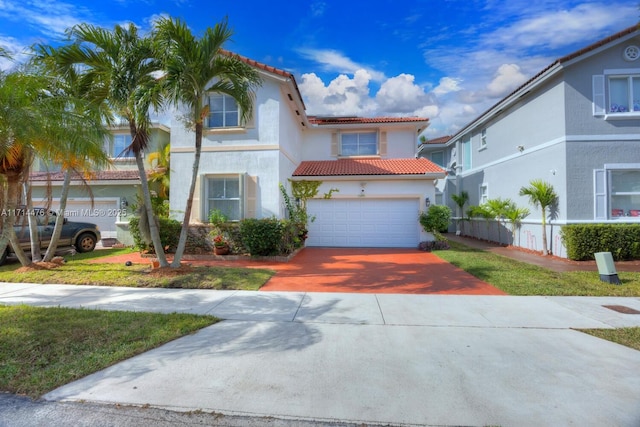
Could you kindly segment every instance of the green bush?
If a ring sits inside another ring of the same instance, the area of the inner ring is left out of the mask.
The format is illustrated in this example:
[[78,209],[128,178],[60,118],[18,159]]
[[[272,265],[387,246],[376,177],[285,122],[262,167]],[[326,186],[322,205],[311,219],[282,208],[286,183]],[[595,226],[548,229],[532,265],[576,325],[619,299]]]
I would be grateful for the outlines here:
[[431,205],[427,212],[423,212],[420,214],[419,221],[424,230],[428,232],[434,232],[434,231],[443,233],[448,231],[448,229],[451,219],[452,211],[448,206],[442,205]]
[[593,260],[595,252],[610,252],[615,260],[621,260],[640,259],[640,224],[573,224],[563,226],[560,233],[564,244],[567,250],[567,258],[574,260]]
[[[178,244],[181,228],[181,223],[172,219],[159,217],[157,218],[158,222],[161,242],[166,252],[174,252]],[[136,248],[142,251],[153,251],[153,246],[145,244],[142,239],[139,228],[139,217],[131,217],[129,223],[130,231],[134,240]]]
[[266,219],[245,219],[240,222],[240,233],[242,237],[242,242],[244,246],[252,256],[267,256],[278,255],[281,245],[283,234],[283,221],[274,218]]

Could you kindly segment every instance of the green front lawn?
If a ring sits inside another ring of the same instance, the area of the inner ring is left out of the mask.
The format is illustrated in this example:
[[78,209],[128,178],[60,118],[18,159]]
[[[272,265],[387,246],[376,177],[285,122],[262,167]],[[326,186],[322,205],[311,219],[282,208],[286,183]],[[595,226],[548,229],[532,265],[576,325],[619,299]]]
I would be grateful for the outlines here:
[[187,334],[217,322],[216,317],[185,314],[163,314],[59,308],[40,308],[25,306],[0,306],[0,391],[27,395],[35,398],[58,387]]
[[560,273],[491,253],[475,249],[453,242],[449,242],[451,249],[434,252],[437,256],[511,295],[590,296],[640,296],[640,273],[634,272],[619,272],[618,275],[623,285],[614,285],[600,281],[598,272],[570,272]]
[[614,342],[640,351],[640,327],[632,327],[630,328],[608,329],[589,329],[579,330],[581,331],[594,336]]
[[108,249],[67,257],[67,263],[55,269],[45,270],[16,271],[21,267],[19,263],[14,263],[0,267],[0,281],[10,282],[48,283],[82,285],[140,287],[216,289],[257,290],[271,278],[274,272],[270,270],[247,268],[209,267],[193,267],[176,271],[165,269],[151,271],[150,265],[136,264],[128,267],[123,264],[103,263],[90,263],[89,260],[103,257],[131,253],[130,249]]

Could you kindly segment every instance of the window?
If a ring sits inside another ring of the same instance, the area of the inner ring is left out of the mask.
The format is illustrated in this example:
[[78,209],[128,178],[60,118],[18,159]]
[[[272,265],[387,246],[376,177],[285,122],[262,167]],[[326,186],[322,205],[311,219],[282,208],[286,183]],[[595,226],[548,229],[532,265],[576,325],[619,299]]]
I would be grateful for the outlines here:
[[620,217],[635,218],[640,219],[640,165],[636,164],[632,165],[605,165],[605,170],[595,170],[595,184],[594,189],[596,205],[595,208],[595,215],[596,219],[615,219]]
[[341,134],[341,156],[353,156],[378,155],[377,132],[363,132],[361,133],[345,133]]
[[221,211],[230,221],[238,221],[242,218],[241,211],[242,213],[241,193],[240,189],[241,181],[239,176],[231,177],[211,177],[207,179],[207,213],[217,209]]
[[605,70],[605,75],[596,75],[592,76],[593,88],[593,116],[603,116],[607,119],[637,118],[640,114],[640,69],[630,69],[628,70]]
[[609,79],[609,92],[608,113],[617,113],[640,112],[640,76],[611,76]]
[[131,135],[127,134],[120,134],[118,135],[114,135],[113,140],[113,144],[111,152],[111,157],[116,158],[129,158],[134,157],[134,153],[131,151],[127,151],[127,149],[131,144],[132,140]]
[[435,151],[437,152],[432,152],[430,155],[430,160],[437,165],[441,167],[444,167],[444,152],[442,151]]
[[481,205],[486,203],[488,200],[488,185],[485,183],[480,185],[479,198],[479,202]]
[[471,143],[470,139],[467,139],[462,141],[462,163],[463,167],[462,170],[465,171],[471,169],[472,164],[471,153]]
[[480,141],[480,148],[486,148],[487,144],[487,141],[486,128],[484,128],[481,130]]
[[208,128],[238,127],[240,122],[240,112],[239,107],[235,99],[227,95],[215,94],[211,94],[208,98],[209,113],[208,120]]

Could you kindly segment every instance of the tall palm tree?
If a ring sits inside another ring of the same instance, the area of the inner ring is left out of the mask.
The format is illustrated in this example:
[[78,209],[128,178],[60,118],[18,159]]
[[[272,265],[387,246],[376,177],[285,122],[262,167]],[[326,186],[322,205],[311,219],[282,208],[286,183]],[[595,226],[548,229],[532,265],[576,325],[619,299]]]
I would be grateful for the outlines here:
[[184,213],[184,217],[178,246],[171,267],[179,267],[185,247],[200,162],[204,122],[209,113],[209,109],[205,100],[208,94],[213,92],[227,95],[235,99],[240,108],[243,122],[252,116],[254,92],[261,82],[257,71],[235,56],[223,50],[223,46],[233,35],[225,20],[206,30],[200,38],[195,37],[185,23],[179,19],[161,18],[155,23],[155,38],[158,50],[162,55],[165,89],[169,100],[185,109],[185,120],[192,125],[195,135],[194,146],[195,150],[192,177]]
[[81,24],[71,28],[67,32],[73,43],[57,49],[55,55],[59,64],[67,69],[80,65],[83,73],[82,84],[89,98],[98,103],[105,102],[110,106],[116,116],[124,120],[129,126],[132,143],[127,149],[134,154],[140,177],[143,201],[151,238],[160,265],[165,268],[168,264],[160,238],[158,223],[153,213],[147,176],[142,155],[149,142],[150,108],[159,108],[162,102],[158,74],[161,70],[159,61],[155,59],[152,39],[145,37],[140,37],[136,27],[132,24],[125,26],[116,25],[112,31],[87,24]]
[[521,196],[528,196],[530,204],[540,208],[542,217],[542,237],[543,247],[542,254],[546,256],[549,253],[548,248],[546,232],[546,226],[547,208],[551,208],[558,202],[558,196],[551,184],[540,179],[537,179],[530,181],[529,186],[522,186],[518,194]]
[[464,212],[464,205],[469,201],[469,195],[467,191],[462,191],[458,194],[451,194],[451,198],[456,204],[458,208],[458,212],[457,213],[461,218],[457,221],[460,233],[464,235],[464,219],[465,221]]

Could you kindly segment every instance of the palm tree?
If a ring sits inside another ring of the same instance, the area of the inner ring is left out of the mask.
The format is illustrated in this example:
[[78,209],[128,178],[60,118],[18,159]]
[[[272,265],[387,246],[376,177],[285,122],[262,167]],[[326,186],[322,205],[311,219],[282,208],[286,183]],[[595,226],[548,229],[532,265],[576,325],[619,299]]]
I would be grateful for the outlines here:
[[457,221],[459,229],[458,231],[464,236],[464,219],[465,221],[464,212],[464,205],[468,202],[469,198],[469,194],[465,191],[461,191],[460,194],[451,194],[451,198],[456,204],[458,208],[458,214],[461,218]]
[[106,102],[116,115],[128,124],[133,143],[126,149],[134,153],[140,177],[143,201],[151,238],[160,265],[165,268],[168,264],[160,238],[158,223],[153,213],[148,181],[142,156],[149,141],[149,130],[151,122],[149,112],[151,108],[159,108],[162,101],[158,74],[161,70],[159,61],[155,60],[152,39],[138,36],[138,30],[132,23],[125,27],[116,25],[112,31],[87,24],[80,24],[67,31],[73,43],[57,49],[55,55],[60,65],[66,69],[80,65],[83,75],[81,80],[89,99],[97,103]]
[[201,38],[196,38],[185,23],[179,19],[161,18],[155,23],[155,38],[158,50],[162,55],[165,88],[169,100],[176,105],[180,105],[186,109],[185,119],[192,126],[195,133],[194,146],[195,150],[192,177],[184,213],[184,217],[178,246],[171,267],[179,267],[185,247],[200,162],[204,121],[210,112],[205,101],[207,95],[212,92],[227,95],[235,99],[241,110],[242,122],[251,117],[253,108],[254,89],[262,83],[256,70],[237,57],[223,50],[223,44],[230,40],[232,33],[225,20],[206,30]]
[[504,217],[509,220],[511,224],[512,239],[512,243],[515,247],[516,243],[516,234],[517,230],[520,225],[522,220],[530,214],[529,209],[522,207],[518,207],[513,201],[506,209],[504,213]]
[[496,198],[487,200],[486,205],[487,208],[492,215],[497,221],[498,237],[498,243],[501,244],[501,234],[500,230],[501,226],[501,223],[505,217],[505,214],[509,207],[513,202],[509,199]]
[[543,247],[542,254],[546,256],[549,252],[548,249],[546,231],[546,226],[547,208],[551,208],[558,202],[558,196],[551,184],[540,179],[531,180],[528,187],[521,187],[519,194],[521,196],[528,196],[530,204],[531,204],[535,207],[540,207],[542,218],[542,237]]

